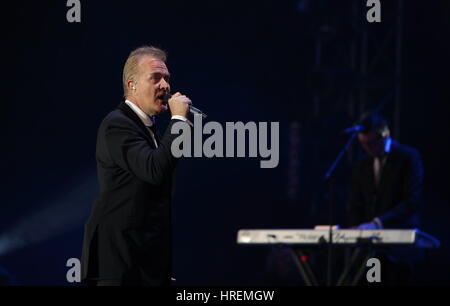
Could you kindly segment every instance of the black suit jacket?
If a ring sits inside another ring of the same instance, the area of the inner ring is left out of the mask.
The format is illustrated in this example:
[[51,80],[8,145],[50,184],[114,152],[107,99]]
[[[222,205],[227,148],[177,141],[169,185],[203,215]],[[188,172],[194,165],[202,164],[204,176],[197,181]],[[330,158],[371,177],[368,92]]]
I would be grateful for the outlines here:
[[173,176],[177,161],[171,153],[171,142],[178,136],[170,133],[172,125],[179,120],[171,120],[157,148],[156,148],[148,130],[139,118],[126,103],[121,103],[118,108],[107,115],[100,125],[98,132],[96,154],[98,176],[100,187],[100,192],[92,208],[91,214],[85,226],[85,230],[81,263],[83,280],[114,279],[130,284],[162,285],[170,283],[171,267],[170,210]]
[[350,221],[352,227],[364,222],[370,222],[376,217],[380,218],[383,223],[384,228],[415,228],[419,226],[419,215],[418,211],[422,198],[423,172],[423,167],[419,152],[414,149],[393,141],[391,147],[391,152],[388,154],[386,162],[382,170],[380,183],[378,188],[375,187],[373,164],[373,157],[366,157],[359,161],[353,171],[352,182],[352,196],[349,209]]

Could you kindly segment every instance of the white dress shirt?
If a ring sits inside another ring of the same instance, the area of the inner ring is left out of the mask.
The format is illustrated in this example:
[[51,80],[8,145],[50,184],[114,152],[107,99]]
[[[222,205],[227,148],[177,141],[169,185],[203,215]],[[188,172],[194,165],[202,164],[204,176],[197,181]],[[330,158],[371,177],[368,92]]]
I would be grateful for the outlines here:
[[392,140],[391,138],[387,138],[385,144],[385,150],[384,148],[385,154],[381,157],[376,157],[375,156],[373,165],[375,182],[378,189],[379,182],[380,184],[381,174],[382,170],[386,162],[388,154],[389,154],[391,148]]
[[[136,114],[147,128],[153,140],[156,147],[157,149],[158,145],[155,136],[153,132],[150,128],[153,124],[153,120],[146,114],[136,105],[132,102],[128,100],[124,101]],[[170,118],[172,119],[176,119],[184,121],[187,121],[187,118],[177,115],[175,115]]]
[[[377,190],[378,189],[380,182],[382,170],[386,162],[389,153],[391,148],[392,140],[390,137],[386,139],[385,148],[385,152],[384,156],[380,157],[375,157],[373,166],[374,172],[374,177]],[[381,220],[377,217],[372,221],[376,224],[379,229],[383,228],[383,224]]]

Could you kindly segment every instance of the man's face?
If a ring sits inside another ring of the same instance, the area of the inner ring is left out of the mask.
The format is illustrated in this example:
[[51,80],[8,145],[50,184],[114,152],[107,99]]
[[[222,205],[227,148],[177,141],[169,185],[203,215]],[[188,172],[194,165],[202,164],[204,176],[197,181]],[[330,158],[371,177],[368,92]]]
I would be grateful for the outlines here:
[[162,95],[166,93],[170,93],[169,79],[170,75],[168,69],[163,61],[148,56],[141,59],[139,66],[139,71],[135,81],[132,85],[134,85],[135,89],[131,88],[130,90],[135,101],[134,101],[147,115],[152,116],[156,115],[168,109],[167,106],[162,104]]
[[382,156],[385,152],[385,141],[387,140],[374,131],[369,132],[365,134],[361,133],[358,134],[358,138],[361,145],[366,152],[370,155],[374,157],[378,157]]

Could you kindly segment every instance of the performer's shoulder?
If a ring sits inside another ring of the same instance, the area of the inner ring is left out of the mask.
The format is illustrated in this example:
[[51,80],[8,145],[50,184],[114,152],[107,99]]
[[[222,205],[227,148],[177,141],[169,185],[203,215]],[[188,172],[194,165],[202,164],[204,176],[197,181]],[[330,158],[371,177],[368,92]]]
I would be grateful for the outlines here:
[[117,125],[115,124],[124,125],[129,125],[133,123],[131,119],[119,108],[116,108],[108,113],[103,119],[101,125],[111,125],[109,124]]
[[392,150],[394,154],[402,156],[409,159],[420,159],[420,154],[419,150],[413,147],[394,141],[392,146]]

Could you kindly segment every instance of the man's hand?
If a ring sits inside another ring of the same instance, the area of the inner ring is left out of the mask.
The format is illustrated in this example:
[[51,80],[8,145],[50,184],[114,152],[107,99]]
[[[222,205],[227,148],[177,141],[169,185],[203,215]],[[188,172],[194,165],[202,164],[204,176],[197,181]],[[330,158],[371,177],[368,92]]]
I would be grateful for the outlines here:
[[362,230],[374,230],[378,229],[378,226],[373,222],[369,222],[371,223],[366,223],[360,224],[357,228],[357,229]]
[[186,118],[188,117],[189,109],[189,105],[192,104],[191,100],[187,97],[178,92],[177,92],[170,98],[168,102],[171,113],[172,116],[179,115],[177,116],[182,116]]

